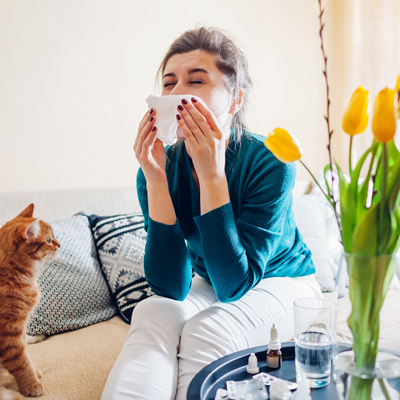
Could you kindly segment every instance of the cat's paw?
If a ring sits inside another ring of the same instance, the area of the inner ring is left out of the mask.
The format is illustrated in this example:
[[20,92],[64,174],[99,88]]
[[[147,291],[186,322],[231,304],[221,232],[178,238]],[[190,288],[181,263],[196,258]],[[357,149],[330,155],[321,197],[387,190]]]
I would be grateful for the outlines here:
[[23,388],[20,388],[21,393],[25,396],[37,397],[43,395],[44,391],[44,389],[42,383],[38,382],[37,382]]
[[28,344],[32,344],[40,342],[46,339],[46,335],[41,334],[41,335],[34,336],[26,335],[27,341]]
[[43,377],[43,374],[41,370],[40,369],[36,369],[36,373],[39,380],[40,379]]

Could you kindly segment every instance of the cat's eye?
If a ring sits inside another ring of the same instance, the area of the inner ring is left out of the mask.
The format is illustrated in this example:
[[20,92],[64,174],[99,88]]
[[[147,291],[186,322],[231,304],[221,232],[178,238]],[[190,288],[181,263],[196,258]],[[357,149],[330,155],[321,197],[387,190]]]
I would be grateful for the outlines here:
[[46,242],[50,244],[51,243],[51,239],[49,238],[48,237],[46,241],[48,241]]

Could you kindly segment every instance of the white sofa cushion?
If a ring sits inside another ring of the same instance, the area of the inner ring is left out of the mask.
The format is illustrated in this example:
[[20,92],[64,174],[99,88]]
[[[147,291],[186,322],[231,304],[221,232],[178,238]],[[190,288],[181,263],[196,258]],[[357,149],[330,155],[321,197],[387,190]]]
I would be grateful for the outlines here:
[[304,241],[311,251],[313,260],[316,270],[316,279],[320,286],[322,291],[332,291],[334,288],[336,276],[343,248],[340,242],[340,236],[339,231],[332,207],[327,200],[322,194],[309,194],[300,196],[294,198],[293,205],[293,212],[296,223]]

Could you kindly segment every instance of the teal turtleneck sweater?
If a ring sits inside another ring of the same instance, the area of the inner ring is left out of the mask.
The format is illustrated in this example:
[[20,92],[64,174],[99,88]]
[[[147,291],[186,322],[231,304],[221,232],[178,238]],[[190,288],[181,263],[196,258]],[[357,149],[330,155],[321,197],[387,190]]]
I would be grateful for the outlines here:
[[239,299],[263,279],[271,277],[296,277],[315,273],[310,251],[303,241],[294,221],[292,210],[292,193],[296,172],[295,164],[284,164],[278,161],[263,144],[263,137],[246,133],[238,144],[230,140],[226,153],[225,169],[231,202],[200,216],[200,195],[192,174],[190,160],[184,145],[177,148],[167,147],[167,173],[169,190],[178,220],[174,225],[167,225],[153,221],[149,216],[145,175],[140,168],[137,177],[137,191],[145,222],[147,237],[144,261],[146,279],[153,290],[160,295],[181,301],[185,299],[191,287],[193,268],[196,273],[211,282],[220,301],[231,302]]

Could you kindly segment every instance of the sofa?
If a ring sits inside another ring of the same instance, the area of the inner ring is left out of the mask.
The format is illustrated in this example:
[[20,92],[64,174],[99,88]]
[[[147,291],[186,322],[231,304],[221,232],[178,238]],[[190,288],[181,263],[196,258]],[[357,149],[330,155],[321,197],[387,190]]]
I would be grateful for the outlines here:
[[[28,334],[45,333],[48,337],[42,342],[28,345],[28,351],[36,367],[42,369],[45,392],[42,398],[56,400],[92,400],[99,399],[110,371],[120,351],[129,327],[129,317],[136,303],[153,294],[143,278],[142,264],[145,240],[139,206],[134,188],[109,188],[103,189],[55,191],[24,193],[0,193],[0,226],[14,217],[31,203],[35,204],[34,216],[51,223],[64,251],[62,259],[44,266],[39,281],[42,297],[28,324]],[[300,231],[313,254],[317,279],[326,298],[331,297],[341,252],[335,220],[327,202],[321,194],[310,194],[311,184],[307,181],[297,181],[293,193],[293,212]],[[400,303],[400,292],[398,282],[394,282],[389,290],[381,315],[380,347],[400,351],[400,318],[397,310]],[[351,337],[345,322],[351,305],[347,296],[343,296],[337,322],[338,341],[348,342]],[[132,239],[126,258],[118,249],[121,243],[120,237],[109,239],[117,229]],[[3,381],[7,389],[19,390],[12,376],[4,372]],[[111,258],[117,254],[119,258]]]

